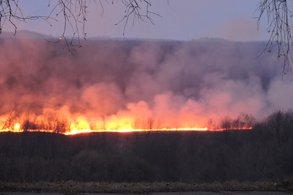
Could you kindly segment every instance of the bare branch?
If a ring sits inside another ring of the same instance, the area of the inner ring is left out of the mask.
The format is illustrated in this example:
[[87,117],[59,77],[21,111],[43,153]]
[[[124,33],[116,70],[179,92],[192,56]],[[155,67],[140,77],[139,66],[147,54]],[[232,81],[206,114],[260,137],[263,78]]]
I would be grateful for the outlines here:
[[292,37],[290,25],[290,18],[291,20],[290,11],[288,8],[287,0],[261,0],[258,7],[259,11],[258,22],[258,26],[260,23],[262,18],[265,17],[267,18],[267,31],[269,34],[269,41],[267,42],[265,50],[271,52],[275,47],[277,50],[277,54],[279,58],[283,58],[283,73],[288,73],[286,72],[292,71],[293,60],[292,55]]
[[[81,39],[86,39],[86,26],[88,15],[87,11],[89,0],[49,0],[48,3],[49,14],[44,16],[35,15],[31,16],[27,16],[22,13],[22,8],[17,0],[0,0],[0,34],[7,23],[13,26],[15,34],[17,31],[17,22],[25,22],[28,20],[42,20],[46,22],[51,26],[52,26],[51,20],[57,22],[62,19],[63,25],[63,29],[60,36],[61,40],[65,41],[66,46],[80,46]],[[123,35],[125,34],[126,28],[131,19],[133,24],[138,21],[149,22],[153,23],[152,16],[159,16],[158,14],[150,10],[151,5],[150,0],[112,0],[112,4],[117,2],[121,3],[124,8],[124,14],[121,20],[117,24],[123,23]],[[102,1],[108,2],[108,0],[95,0],[91,0],[97,4],[98,1],[102,9],[102,14],[104,11],[104,9]],[[72,38],[68,38],[69,35]]]
[[116,23],[116,25],[123,23],[124,27],[123,30],[123,34],[124,36],[128,23],[129,25],[129,20],[132,19],[132,24],[135,24],[135,22],[140,22],[138,21],[147,22],[151,22],[152,24],[154,23],[152,19],[153,16],[160,16],[160,15],[150,10],[150,8],[152,5],[150,2],[150,0],[121,0],[121,1],[125,8],[124,15],[121,20]]

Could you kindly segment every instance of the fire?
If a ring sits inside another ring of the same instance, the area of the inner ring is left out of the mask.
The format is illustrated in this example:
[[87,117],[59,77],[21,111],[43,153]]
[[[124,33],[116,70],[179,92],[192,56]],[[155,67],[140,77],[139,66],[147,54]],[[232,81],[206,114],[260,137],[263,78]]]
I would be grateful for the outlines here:
[[20,123],[15,123],[13,129],[16,131],[20,131],[21,126]]
[[71,123],[70,126],[70,131],[75,132],[80,131],[78,130],[83,131],[89,131],[91,129],[89,124],[85,118],[83,117],[78,117],[76,122]]
[[[38,39],[25,39],[21,37],[1,40],[0,87],[1,91],[0,102],[0,132],[48,132],[70,135],[95,132],[111,132],[128,133],[158,131],[217,131],[242,129],[251,129],[253,122],[250,117],[243,116],[239,117],[242,113],[252,115],[259,119],[263,118],[279,105],[289,109],[291,104],[290,100],[280,103],[279,98],[293,85],[280,83],[278,77],[275,77],[275,62],[269,64],[271,72],[270,78],[264,77],[260,69],[265,67],[255,66],[254,53],[249,51],[255,51],[255,45],[236,44],[223,42],[219,43],[197,41],[185,42],[135,41],[91,40],[73,56],[63,51],[63,43],[54,45]],[[246,75],[246,69],[252,73]],[[241,63],[234,63],[241,58]],[[216,55],[209,57],[210,52]]]
[[[183,120],[182,123],[173,123],[174,126],[165,126],[153,120],[137,120],[136,116],[124,115],[113,115],[108,117],[95,119],[85,117],[80,115],[75,117],[71,117],[67,116],[68,121],[60,120],[55,120],[51,121],[48,119],[40,117],[42,116],[33,117],[29,119],[23,115],[18,117],[11,115],[5,115],[0,117],[0,132],[14,132],[18,133],[23,132],[39,132],[60,133],[66,135],[72,135],[90,133],[112,132],[123,133],[149,132],[188,131],[219,131],[228,130],[225,128],[210,128],[207,126],[205,126],[203,122],[195,123],[187,122]],[[250,130],[251,126],[245,124],[236,128],[237,127],[232,127],[227,129],[232,129]]]
[[130,117],[128,116],[118,117],[114,115],[110,117],[106,120],[102,120],[102,119],[94,121],[92,126],[90,123],[85,117],[77,117],[76,121],[71,123],[70,125],[70,129],[69,130],[64,132],[65,135],[70,135],[79,134],[90,133],[97,132],[95,133],[108,132],[129,133],[141,132],[162,131],[206,131],[209,129],[206,127],[198,127],[194,126],[190,127],[170,128],[161,128],[151,129],[147,127],[142,128],[138,128],[135,121],[135,118]]

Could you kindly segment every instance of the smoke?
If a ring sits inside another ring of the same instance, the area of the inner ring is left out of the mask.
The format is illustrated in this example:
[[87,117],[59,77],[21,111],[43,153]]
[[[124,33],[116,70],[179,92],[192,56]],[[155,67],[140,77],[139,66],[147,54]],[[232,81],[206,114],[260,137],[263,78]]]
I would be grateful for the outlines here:
[[4,38],[0,40],[0,78],[1,102],[0,113],[2,124],[10,117],[15,121],[20,118],[48,125],[54,121],[63,121],[67,125],[74,123],[74,128],[85,128],[82,121],[86,121],[87,128],[118,128],[131,124],[137,128],[160,128],[205,127],[209,121],[219,124],[224,118],[235,118],[241,114],[248,114],[260,120],[278,109],[287,110],[292,109],[293,87],[292,82],[281,79],[281,62],[272,54],[259,55],[264,47],[264,43],[251,42],[243,43],[232,42],[221,40],[202,40],[186,42],[151,41],[93,40],[84,42],[83,47],[78,49],[75,55],[68,54],[62,43],[53,43],[37,38],[21,37]]
[[231,20],[226,21],[223,25],[223,29],[218,33],[220,34],[224,37],[229,37],[230,40],[240,40],[244,41],[253,40],[258,40],[266,36],[260,32],[262,31],[256,30],[255,20],[252,18],[250,18],[250,20],[246,18],[239,18],[235,17]]

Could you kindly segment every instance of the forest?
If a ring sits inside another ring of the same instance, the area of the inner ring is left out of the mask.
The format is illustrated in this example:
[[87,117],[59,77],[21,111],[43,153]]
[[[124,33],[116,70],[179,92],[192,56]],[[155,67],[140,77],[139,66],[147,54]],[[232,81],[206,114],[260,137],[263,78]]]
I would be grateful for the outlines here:
[[257,181],[269,181],[292,180],[293,176],[293,112],[276,112],[263,121],[255,124],[252,130],[227,130],[216,132],[209,131],[203,132],[159,132],[137,133],[97,133],[69,136],[52,133],[29,132],[19,133],[0,133],[0,181],[5,182],[69,181],[120,182],[159,182],[163,181],[174,182],[194,182]]

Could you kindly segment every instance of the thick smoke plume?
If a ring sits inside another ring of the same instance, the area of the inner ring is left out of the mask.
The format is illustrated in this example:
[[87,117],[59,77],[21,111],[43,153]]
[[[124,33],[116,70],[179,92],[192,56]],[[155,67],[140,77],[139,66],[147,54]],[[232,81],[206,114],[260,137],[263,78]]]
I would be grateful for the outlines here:
[[10,129],[19,119],[22,129],[47,128],[62,132],[66,129],[111,129],[132,128],[145,129],[168,128],[206,127],[210,125],[218,126],[225,119],[234,119],[243,114],[248,114],[259,120],[280,109],[285,110],[293,108],[293,83],[282,78],[280,61],[272,54],[259,55],[264,47],[264,43],[240,43],[218,40],[202,40],[186,42],[153,41],[91,40],[84,42],[82,48],[78,49],[74,56],[68,53],[62,42],[52,43],[42,39],[17,36],[0,40],[0,100],[1,104],[0,111],[2,129]]

